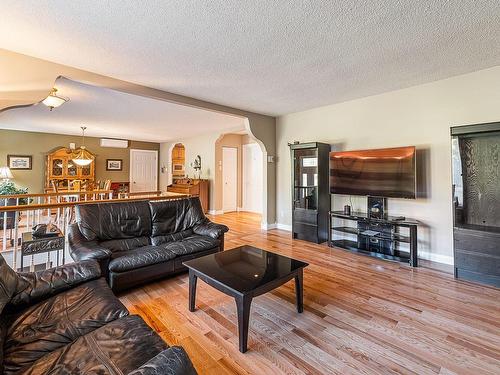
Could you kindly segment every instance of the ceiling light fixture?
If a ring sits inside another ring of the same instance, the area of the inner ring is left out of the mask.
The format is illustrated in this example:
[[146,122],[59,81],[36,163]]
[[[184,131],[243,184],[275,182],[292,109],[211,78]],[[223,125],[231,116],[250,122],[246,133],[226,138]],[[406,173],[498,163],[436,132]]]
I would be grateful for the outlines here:
[[81,127],[82,131],[82,145],[74,154],[72,161],[79,166],[86,166],[92,163],[93,159],[93,155],[88,151],[87,151],[84,143],[85,141],[85,133],[86,127],[83,126]]
[[50,93],[42,102],[42,103],[48,107],[49,107],[50,111],[60,106],[66,102],[69,101],[69,98],[65,98],[57,95],[57,89],[53,88]]

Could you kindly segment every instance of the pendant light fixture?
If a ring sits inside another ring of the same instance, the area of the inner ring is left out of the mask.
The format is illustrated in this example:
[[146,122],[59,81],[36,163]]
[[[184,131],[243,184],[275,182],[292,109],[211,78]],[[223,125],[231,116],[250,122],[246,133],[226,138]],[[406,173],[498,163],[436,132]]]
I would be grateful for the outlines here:
[[49,107],[50,111],[60,106],[66,102],[69,101],[69,98],[65,98],[57,95],[57,89],[53,87],[50,93],[42,102],[42,103],[48,107]]
[[81,127],[82,131],[82,145],[79,149],[75,151],[72,161],[79,166],[87,166],[92,163],[93,159],[93,155],[88,151],[87,151],[84,143],[85,141],[85,133],[86,127],[83,126]]

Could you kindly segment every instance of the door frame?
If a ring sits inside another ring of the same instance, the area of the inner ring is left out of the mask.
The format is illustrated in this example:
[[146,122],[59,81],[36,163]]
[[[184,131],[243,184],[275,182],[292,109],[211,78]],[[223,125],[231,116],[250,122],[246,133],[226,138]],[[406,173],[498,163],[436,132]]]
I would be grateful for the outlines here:
[[[238,147],[226,146],[222,146],[222,153],[221,157],[222,161],[222,173],[221,177],[222,187],[222,206],[221,208],[224,213],[227,212],[234,212],[238,211],[238,177],[239,167],[238,163],[239,163]],[[231,149],[236,151],[236,159],[235,161],[236,171],[235,192],[236,190],[235,199],[235,207],[234,211],[232,210],[226,210],[224,206],[224,189],[225,191],[224,184],[225,171],[224,166],[224,149]]]
[[158,167],[159,163],[158,156],[158,150],[154,150],[134,149],[130,149],[129,158],[129,185],[130,183],[129,191],[132,184],[133,164],[133,159],[132,154],[135,152],[145,152],[154,153],[156,157],[155,179],[155,186],[156,186],[155,190],[158,190]]
[[[262,197],[262,183],[260,186],[260,211],[255,211],[249,208],[245,203],[245,197],[248,197],[248,193],[246,188],[245,179],[246,174],[245,169],[245,154],[249,149],[254,148],[260,153],[262,160],[264,156],[260,146],[258,143],[248,143],[246,144],[242,144],[241,153],[241,165],[242,169],[241,174],[241,186],[242,190],[241,195],[241,209],[245,211],[261,214],[263,213],[263,209],[264,203]],[[261,170],[261,174],[259,177],[262,181],[264,177],[263,174],[263,165],[262,162],[260,166]]]

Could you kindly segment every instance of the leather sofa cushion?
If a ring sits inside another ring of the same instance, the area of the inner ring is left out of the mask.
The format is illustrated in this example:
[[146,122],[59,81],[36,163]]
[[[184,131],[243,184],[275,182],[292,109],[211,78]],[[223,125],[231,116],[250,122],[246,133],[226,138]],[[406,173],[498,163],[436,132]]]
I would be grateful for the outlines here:
[[193,230],[190,228],[188,229],[180,232],[163,235],[156,236],[151,238],[151,243],[154,245],[161,245],[165,243],[183,240],[184,239],[189,237],[193,235]]
[[114,260],[113,258],[109,263],[109,270],[113,272],[123,272],[138,268],[168,261],[176,257],[176,253],[161,247],[151,245],[142,247],[130,251],[119,253],[113,253]]
[[16,272],[7,264],[3,256],[0,256],[0,312],[1,314],[4,308],[10,301],[13,295],[15,294],[18,282],[18,276]]
[[11,315],[2,316],[2,325],[5,325],[6,334],[4,348],[4,368],[5,374],[15,373],[21,369],[30,366],[42,357],[68,344],[82,336],[119,318],[128,315],[128,311],[107,286],[105,279],[101,278],[86,283],[62,293],[56,295]]
[[41,358],[23,372],[23,374],[42,374],[46,373],[69,374],[126,374],[140,367],[168,347],[158,335],[148,327],[144,321],[138,316],[128,316],[110,323],[81,337],[64,347],[52,352]]
[[132,202],[102,203],[76,205],[76,217],[80,231],[88,241],[96,240],[103,241],[115,239],[122,239],[147,236],[151,236],[151,213],[147,201],[136,201]]
[[171,234],[181,232],[193,227],[198,223],[204,220],[205,216],[202,209],[201,204],[198,198],[190,198],[186,199],[165,201],[153,201],[149,202],[151,212],[152,226],[152,235],[153,237]]
[[104,241],[100,242],[99,245],[112,251],[113,252],[117,251],[121,251],[132,250],[141,247],[149,245],[150,241],[148,237],[136,237],[138,238],[118,239]]
[[197,375],[196,371],[193,366],[187,354],[183,348],[179,346],[173,346],[160,353],[138,369],[128,374],[129,375],[172,375],[176,374],[189,375]]
[[191,236],[180,241],[176,241],[163,245],[165,249],[172,251],[177,256],[181,256],[195,253],[212,249],[220,245],[220,240],[212,238],[212,237],[196,235]]

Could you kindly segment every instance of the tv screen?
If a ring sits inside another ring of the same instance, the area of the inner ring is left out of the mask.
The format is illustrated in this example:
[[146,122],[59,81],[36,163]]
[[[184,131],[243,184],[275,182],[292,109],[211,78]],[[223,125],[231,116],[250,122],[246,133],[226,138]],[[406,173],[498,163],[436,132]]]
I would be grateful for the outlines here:
[[350,151],[330,152],[330,191],[334,194],[359,195],[399,198],[415,198],[416,192],[416,158],[414,146],[405,147],[381,149]]

